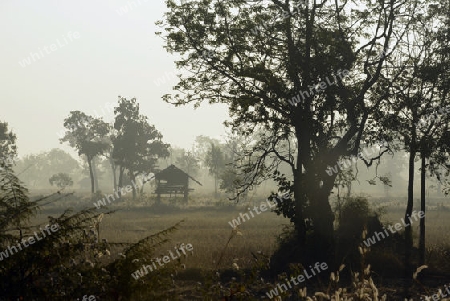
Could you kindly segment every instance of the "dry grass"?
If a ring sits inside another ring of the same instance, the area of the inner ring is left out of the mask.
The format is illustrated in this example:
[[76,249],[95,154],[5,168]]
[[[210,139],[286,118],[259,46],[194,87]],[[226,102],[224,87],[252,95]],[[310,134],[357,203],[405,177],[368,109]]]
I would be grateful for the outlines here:
[[[427,245],[450,245],[450,210],[430,210],[426,212],[426,241]],[[404,218],[404,209],[396,209],[394,210],[389,210],[386,215],[382,216],[382,222],[389,222],[393,224],[400,222],[401,218]],[[416,246],[418,242],[419,226],[419,220],[415,223],[413,218],[413,223],[412,225],[415,241]],[[415,208],[414,210],[419,211]]]
[[[105,216],[101,224],[101,239],[106,238],[108,242],[133,243],[144,237],[172,226],[178,222],[184,220],[180,229],[170,236],[171,241],[155,252],[156,256],[167,255],[169,250],[179,243],[192,244],[195,251],[184,260],[187,269],[213,270],[217,268],[217,262],[224,250],[224,255],[219,268],[230,270],[235,262],[240,268],[250,268],[254,262],[251,252],[256,253],[260,251],[264,254],[271,255],[277,247],[276,237],[282,233],[282,226],[289,223],[288,219],[278,216],[272,212],[264,212],[245,222],[241,225],[239,231],[243,236],[233,236],[229,245],[224,249],[230,236],[232,229],[228,222],[237,217],[241,213],[248,213],[248,206],[215,206],[211,204],[199,203],[183,208],[172,208],[167,211],[157,210],[143,203],[133,207],[126,203],[116,204],[110,209],[120,209],[113,214]],[[450,211],[427,211],[427,248],[435,253],[439,246],[450,246]],[[404,210],[400,208],[392,208],[382,218],[383,222],[398,223],[404,214]],[[50,211],[43,211],[32,223],[42,221],[49,215],[56,215],[56,210],[60,211],[66,209],[70,205],[61,203]],[[187,290],[191,296],[198,294],[198,289],[194,284],[188,285],[184,284],[176,289],[180,291]],[[413,223],[413,229],[416,245],[418,240],[418,231],[419,222]],[[116,256],[120,252],[120,248],[112,248],[112,255]],[[85,202],[78,205],[89,205],[93,202]]]
[[[228,222],[237,217],[241,213],[249,212],[247,207],[225,208],[190,208],[164,213],[154,213],[150,207],[136,207],[138,208],[121,209],[113,214],[105,216],[101,224],[100,234],[101,239],[106,238],[109,242],[132,243],[148,235],[165,229],[184,219],[183,226],[170,237],[171,241],[157,252],[166,255],[168,250],[172,250],[177,243],[191,243],[194,248],[193,256],[186,261],[186,268],[212,269],[217,267],[216,263],[228,240],[232,229]],[[241,236],[234,237],[226,249],[221,264],[221,268],[231,268],[232,263],[236,262],[241,267],[249,267],[252,260],[251,252],[261,251],[265,254],[272,254],[276,247],[276,236],[282,232],[282,224],[288,224],[288,220],[272,212],[266,211],[243,223],[240,227]],[[44,211],[36,218],[39,220],[45,218],[49,213]]]
[[[110,242],[132,243],[148,235],[165,229],[184,219],[181,229],[171,236],[172,241],[160,250],[161,254],[165,254],[178,243],[191,243],[194,247],[194,254],[187,262],[187,267],[193,267],[203,269],[213,269],[230,235],[232,229],[228,222],[237,217],[241,213],[248,213],[248,206],[212,206],[202,207],[197,204],[181,209],[155,212],[154,208],[147,207],[142,202],[139,207],[116,207],[120,209],[114,214],[105,216],[101,226],[101,238],[105,238]],[[272,254],[276,247],[276,238],[282,231],[282,225],[290,222],[272,212],[266,211],[243,223],[240,227],[241,236],[235,236],[227,247],[221,264],[222,268],[229,268],[236,259],[239,267],[249,267],[252,259],[251,252],[261,251],[265,254]],[[450,246],[450,211],[437,210],[439,211],[428,211],[426,217],[427,232],[426,237],[427,247],[432,250]],[[390,208],[382,218],[383,222],[398,223],[404,215],[404,210],[399,208]],[[418,242],[419,222],[412,224],[416,246]],[[49,212],[44,211],[36,218],[38,222],[45,219]],[[111,209],[117,209],[114,205]]]

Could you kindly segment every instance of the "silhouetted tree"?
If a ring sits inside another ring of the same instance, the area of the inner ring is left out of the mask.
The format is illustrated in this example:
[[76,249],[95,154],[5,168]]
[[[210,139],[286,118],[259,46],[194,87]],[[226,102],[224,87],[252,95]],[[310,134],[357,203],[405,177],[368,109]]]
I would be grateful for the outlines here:
[[64,121],[64,126],[67,130],[63,138],[59,139],[61,143],[68,142],[71,147],[77,149],[79,156],[85,155],[89,168],[91,183],[91,193],[95,193],[95,188],[93,166],[92,166],[94,157],[105,153],[109,146],[109,142],[107,138],[109,131],[109,125],[101,120],[85,114],[85,113],[78,111],[71,111],[69,116]]
[[[441,26],[430,26],[436,15],[436,11],[431,5],[426,13],[417,18],[417,22],[411,25],[411,33],[415,38],[413,43],[405,43],[400,48],[402,55],[395,60],[387,60],[392,63],[391,68],[401,68],[405,71],[398,77],[392,88],[392,101],[386,109],[388,111],[386,128],[395,132],[405,149],[409,153],[408,176],[408,198],[404,218],[407,222],[411,216],[413,208],[415,162],[417,155],[421,155],[421,210],[425,211],[425,184],[426,160],[441,146],[437,144],[442,133],[448,131],[449,117],[442,118],[434,111],[438,108],[444,108],[450,104],[439,88],[445,75],[442,69],[442,57],[436,60],[436,56],[439,52],[438,45],[434,37],[433,31]],[[413,271],[411,253],[413,242],[412,227],[405,227],[405,277],[409,280],[406,284],[407,291],[412,281]],[[425,234],[425,218],[421,219],[421,231]],[[423,236],[421,241],[423,252],[425,241]],[[405,36],[404,41],[408,41],[410,37]]]
[[[421,82],[421,87],[417,90],[423,90],[423,87],[427,87],[430,92],[426,95],[429,99],[426,103],[430,102],[428,115],[421,119],[419,123],[419,128],[421,136],[419,146],[421,157],[421,210],[425,212],[426,208],[426,171],[430,171],[432,176],[437,176],[439,182],[444,175],[443,170],[447,176],[449,171],[448,157],[449,153],[448,138],[450,134],[450,82],[449,78],[450,60],[450,36],[448,30],[450,23],[450,5],[448,1],[437,1],[437,3],[430,4],[429,14],[424,17],[423,26],[418,27],[418,40],[423,41],[425,47],[421,64],[417,69],[417,76]],[[419,257],[419,265],[425,264],[425,217],[420,220]]]
[[[120,165],[119,172],[119,180],[118,185],[120,189],[123,184],[123,175],[126,170],[131,181],[135,181],[137,175],[141,174],[154,172],[158,158],[170,156],[168,151],[169,145],[162,142],[163,135],[153,126],[149,124],[146,117],[140,114],[139,109],[139,105],[134,97],[129,100],[119,96],[119,100],[118,107],[114,108],[115,118],[114,127],[116,133],[113,139],[113,158],[116,164]],[[133,198],[136,198],[136,191],[133,184]]]
[[[283,213],[294,222],[299,240],[303,245],[306,241],[306,218],[312,218],[316,256],[325,260],[333,257],[333,228],[334,216],[328,199],[334,185],[336,174],[329,176],[326,172],[327,166],[332,166],[343,156],[357,156],[362,142],[373,145],[377,129],[372,117],[387,98],[388,93],[376,93],[386,89],[402,70],[395,70],[384,76],[384,57],[375,58],[376,54],[387,48],[390,42],[403,37],[414,18],[417,1],[394,0],[388,1],[360,0],[358,4],[336,1],[258,1],[254,2],[213,0],[181,2],[167,1],[168,11],[160,23],[163,27],[167,50],[180,56],[177,66],[188,70],[175,87],[176,93],[162,97],[168,102],[178,105],[193,103],[197,106],[206,100],[210,103],[223,103],[228,105],[231,119],[226,123],[240,136],[249,136],[260,129],[264,132],[248,148],[241,166],[246,175],[239,191],[244,191],[270,178],[278,182],[281,192],[293,192],[293,197],[283,201]],[[282,162],[291,166],[293,181],[288,180],[288,176],[275,173]],[[380,155],[366,159],[368,164]],[[380,78],[385,78],[383,85],[379,84]],[[269,25],[262,29],[261,24]]]

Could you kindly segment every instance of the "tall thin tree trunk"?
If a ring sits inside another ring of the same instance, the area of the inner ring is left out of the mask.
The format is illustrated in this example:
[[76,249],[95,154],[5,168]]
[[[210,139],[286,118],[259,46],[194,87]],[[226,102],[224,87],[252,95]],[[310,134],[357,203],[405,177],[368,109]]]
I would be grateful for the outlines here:
[[113,159],[111,157],[110,160],[110,164],[113,176],[113,187],[114,191],[117,191],[117,183],[116,170],[116,166]]
[[97,165],[96,158],[95,156],[92,160],[92,167],[94,178],[94,185],[95,191],[99,191],[98,178]]
[[[131,185],[132,186],[132,190],[133,200],[137,199],[136,198],[137,193],[136,189],[134,185]],[[130,172],[131,175],[130,176],[132,183],[133,184],[133,183],[136,184],[136,178],[133,172]]]
[[217,183],[218,181],[217,176],[216,174],[214,178],[215,192],[215,197],[217,198],[218,197],[217,186],[218,186]]
[[[415,139],[412,139],[410,146],[409,166],[408,189],[408,197],[406,210],[404,220],[407,224],[412,212],[413,207],[414,185],[414,160],[416,155],[415,144]],[[412,231],[412,227],[408,225],[405,229],[405,256],[404,260],[405,270],[405,294],[410,294],[408,293],[412,278],[411,257],[411,251],[413,246]]]
[[91,182],[91,193],[94,194],[95,190],[94,176],[92,168],[92,158],[88,157],[87,158],[89,169],[90,176]]
[[[422,210],[425,214],[426,207],[425,209],[426,199],[426,176],[425,178],[426,172],[425,168],[426,166],[426,159],[424,155],[422,153],[421,164],[421,212]],[[425,230],[426,232],[425,225],[425,215],[424,217],[420,219],[420,227],[419,250],[419,265],[424,265],[425,263]]]
[[120,199],[121,196],[121,189],[123,186],[123,179],[124,169],[121,165],[119,168],[119,176],[118,189],[118,193]]

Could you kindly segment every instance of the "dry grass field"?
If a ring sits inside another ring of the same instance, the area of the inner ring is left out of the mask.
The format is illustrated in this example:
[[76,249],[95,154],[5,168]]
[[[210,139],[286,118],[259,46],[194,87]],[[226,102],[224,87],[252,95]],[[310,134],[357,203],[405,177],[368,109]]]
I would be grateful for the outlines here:
[[[434,210],[426,212],[426,242],[429,247],[436,245],[445,245],[450,246],[450,210]],[[385,222],[395,223],[400,222],[400,219],[404,217],[404,209],[397,209],[395,210],[390,210],[382,217],[382,221]],[[417,246],[419,231],[419,223],[418,221],[412,224],[415,245]]]
[[[186,267],[206,269],[212,269],[217,267],[217,262],[230,236],[232,229],[228,222],[238,216],[240,212],[245,212],[245,207],[240,210],[229,210],[223,211],[210,209],[194,210],[188,210],[177,212],[154,214],[147,208],[122,210],[112,215],[105,217],[102,224],[101,237],[113,242],[132,242],[152,233],[155,233],[171,226],[182,220],[184,220],[179,230],[172,235],[169,243],[160,250],[162,254],[166,254],[167,250],[171,249],[178,243],[191,243],[194,248],[194,253],[191,258],[186,260]],[[276,236],[281,233],[282,225],[289,221],[270,212],[265,212],[243,223],[240,229],[242,236],[235,236],[226,249],[221,264],[230,267],[235,258],[240,266],[246,266],[251,259],[251,252],[261,251],[266,254],[271,254],[276,247]]]
[[[192,300],[194,296],[201,301],[201,286],[199,280],[214,270],[230,271],[238,266],[240,270],[253,267],[255,263],[252,253],[271,255],[277,248],[277,239],[283,232],[283,227],[289,224],[289,220],[268,210],[245,221],[239,228],[240,235],[232,235],[232,228],[229,222],[259,203],[263,199],[235,206],[225,201],[191,202],[189,206],[171,205],[154,206],[150,200],[134,202],[130,200],[115,203],[107,209],[118,210],[112,214],[105,215],[100,225],[100,239],[106,239],[111,245],[111,257],[101,259],[106,262],[117,257],[124,247],[112,243],[135,243],[140,239],[168,228],[183,220],[178,230],[168,236],[170,241],[162,246],[154,253],[155,257],[162,257],[179,244],[192,244],[194,251],[181,261],[186,269],[172,290],[175,295],[188,297],[179,300]],[[441,272],[448,272],[450,268],[450,256],[448,252],[450,244],[450,210],[441,209],[427,211],[427,262],[435,275],[441,275],[427,282],[427,287],[438,287],[442,281],[449,283],[450,279],[442,279]],[[76,210],[91,205],[93,201],[77,197],[44,207],[32,223],[45,223],[47,215],[55,216],[71,206]],[[382,217],[383,222],[394,224],[400,221],[404,214],[404,209],[396,206],[386,207],[386,212]],[[382,292],[392,296],[398,293],[399,280],[392,279],[392,283],[383,280],[379,287]],[[414,239],[417,247],[419,222],[413,224]],[[264,292],[268,289],[262,286],[259,290]],[[222,257],[219,265],[217,261]]]
[[[242,235],[234,236],[227,246],[232,229],[229,223],[232,219],[237,218],[240,213],[248,213],[248,206],[206,207],[169,208],[168,210],[155,210],[155,208],[143,206],[135,207],[118,207],[112,206],[111,209],[118,209],[115,213],[105,216],[101,224],[100,233],[100,239],[106,238],[109,243],[132,243],[151,234],[158,232],[174,225],[178,222],[183,221],[180,228],[169,237],[171,241],[161,248],[156,254],[165,254],[179,243],[192,243],[194,250],[193,255],[185,261],[187,268],[214,269],[218,267],[217,263],[223,251],[224,254],[219,268],[231,268],[232,263],[236,262],[240,267],[248,267],[252,257],[251,252],[261,252],[268,255],[272,254],[276,247],[277,236],[281,234],[283,225],[289,224],[289,220],[268,211],[256,214],[239,227],[239,231]],[[48,215],[56,215],[54,210],[49,211],[44,209],[37,217],[36,222],[43,222]]]
[[[129,205],[131,201],[127,201],[128,205],[119,204],[109,208],[119,210],[110,215],[106,215],[101,224],[100,233],[101,239],[105,238],[111,243],[133,243],[144,237],[165,229],[183,220],[180,229],[170,236],[171,241],[161,248],[156,254],[165,254],[178,243],[191,243],[194,248],[193,255],[185,261],[186,267],[207,270],[218,268],[217,262],[222,252],[224,252],[220,268],[231,268],[232,263],[236,262],[240,267],[249,267],[252,259],[251,251],[255,253],[259,251],[270,256],[277,247],[277,237],[282,233],[283,225],[289,225],[289,220],[272,212],[267,211],[253,217],[240,225],[239,230],[242,235],[234,236],[224,251],[232,230],[229,222],[241,213],[248,213],[248,209],[259,202],[235,206],[224,206],[222,202],[220,206],[213,206],[211,202],[206,205],[197,206],[171,207],[155,208],[142,203],[135,207]],[[427,233],[426,237],[427,247],[430,252],[450,246],[450,210],[433,210],[427,212],[426,218]],[[382,216],[382,222],[398,223],[404,214],[404,208],[387,207],[387,213]],[[53,211],[48,211],[44,209],[37,217],[37,222],[46,218],[50,213],[54,215]],[[413,230],[416,246],[418,242],[419,223],[413,223]],[[64,205],[60,210],[65,209]]]

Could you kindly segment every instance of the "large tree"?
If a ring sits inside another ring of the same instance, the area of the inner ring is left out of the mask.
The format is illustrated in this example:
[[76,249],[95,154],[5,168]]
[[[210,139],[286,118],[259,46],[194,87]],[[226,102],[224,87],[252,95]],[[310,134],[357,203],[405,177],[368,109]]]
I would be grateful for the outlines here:
[[[442,8],[432,5],[434,1],[429,1],[430,7],[427,11],[423,10],[417,15],[416,23],[412,24],[410,34],[406,37],[399,48],[402,54],[394,60],[388,59],[390,69],[403,67],[404,71],[393,86],[389,104],[384,110],[391,113],[385,115],[387,122],[386,128],[393,130],[409,154],[407,203],[404,220],[408,221],[413,211],[415,163],[416,158],[419,154],[421,158],[421,210],[425,212],[425,174],[428,168],[427,160],[434,166],[443,163],[442,156],[445,150],[441,136],[449,131],[449,119],[447,114],[442,114],[450,104],[444,83],[447,79],[445,72],[446,67],[445,58],[442,54],[442,46],[436,38],[436,30],[442,27],[442,22],[435,20]],[[413,240],[412,227],[405,227],[405,276],[409,281],[406,286],[407,289],[411,283],[413,274],[412,257]],[[425,259],[425,217],[420,220],[420,253],[419,263],[423,264]],[[408,43],[411,39],[412,43]]]
[[[160,22],[165,31],[166,49],[182,57],[176,63],[180,69],[187,69],[190,75],[180,75],[179,83],[173,88],[181,93],[163,96],[166,101],[178,105],[193,103],[197,106],[206,99],[209,103],[224,103],[228,105],[231,119],[227,124],[239,135],[248,136],[260,129],[264,131],[256,142],[249,145],[248,158],[242,165],[247,174],[242,191],[269,177],[277,179],[281,190],[292,192],[292,198],[283,200],[283,212],[294,222],[300,244],[306,242],[306,218],[311,218],[314,226],[314,245],[310,249],[314,257],[328,260],[332,257],[334,216],[328,198],[333,188],[336,174],[330,175],[326,173],[327,166],[333,166],[341,156],[356,156],[363,146],[374,144],[376,128],[372,118],[388,94],[383,92],[403,70],[395,70],[379,85],[386,55],[374,57],[393,44],[387,55],[395,51],[397,41],[405,35],[416,10],[416,1],[404,0],[374,1],[320,1],[286,0],[256,1],[228,0],[184,1],[180,4],[169,0],[165,21]],[[276,173],[281,161],[291,167],[292,177]],[[364,161],[369,165],[379,154]],[[265,29],[261,30],[261,24],[265,24]]]
[[[123,177],[125,170],[131,181],[135,181],[138,174],[148,174],[155,171],[156,165],[158,158],[170,156],[168,151],[169,145],[162,142],[163,135],[153,125],[149,124],[146,116],[140,114],[139,109],[139,105],[134,97],[129,100],[119,96],[118,106],[114,108],[115,117],[114,128],[116,133],[113,139],[113,158],[116,164],[120,166],[119,171],[119,188],[123,186]],[[136,191],[133,184],[133,196],[135,199]]]
[[109,141],[107,136],[109,132],[109,125],[100,119],[87,115],[80,111],[71,111],[69,116],[64,121],[64,126],[67,130],[63,138],[59,139],[61,143],[68,142],[71,147],[77,149],[79,156],[85,155],[88,164],[91,182],[91,192],[95,193],[95,184],[93,166],[93,159],[97,156],[105,153],[109,146]]
[[[430,112],[419,122],[421,138],[419,143],[419,147],[421,158],[421,211],[425,212],[426,206],[426,171],[429,170],[432,176],[437,176],[439,182],[442,180],[443,176],[448,175],[449,169],[448,159],[450,151],[448,140],[450,136],[450,82],[449,78],[450,72],[450,36],[449,32],[450,20],[450,6],[448,1],[439,0],[431,6],[431,8],[422,25],[418,29],[421,34],[421,40],[425,41],[425,55],[423,55],[423,62],[417,72],[417,76],[423,83],[418,90],[423,90],[423,87],[431,87],[431,92],[429,96],[429,100],[423,103],[430,103]],[[425,217],[420,220],[419,257],[419,264],[425,264]]]

